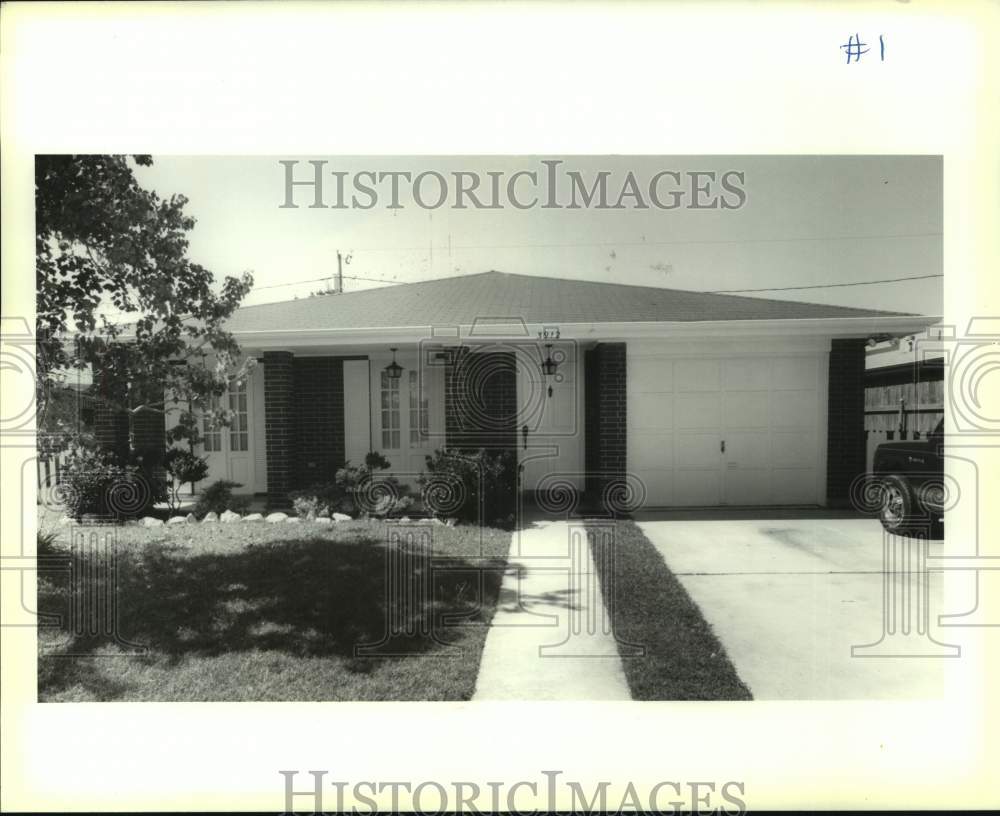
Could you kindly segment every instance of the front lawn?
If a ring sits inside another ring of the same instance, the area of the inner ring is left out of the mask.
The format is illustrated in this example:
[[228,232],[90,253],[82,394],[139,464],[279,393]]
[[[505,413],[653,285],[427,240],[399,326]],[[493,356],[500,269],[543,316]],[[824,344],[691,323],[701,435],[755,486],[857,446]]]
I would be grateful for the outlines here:
[[636,700],[750,700],[751,695],[697,606],[640,529],[630,520],[615,523],[613,544],[602,535],[608,528],[599,524],[588,525],[589,536],[606,606],[612,610],[612,623],[632,697]]
[[[510,533],[471,526],[401,525],[362,520],[333,525],[250,522],[180,525],[165,527],[50,527],[59,532],[51,555],[40,557],[38,608],[40,616],[38,693],[40,701],[202,701],[467,700],[473,693],[486,633],[495,608],[510,539]],[[102,543],[108,530],[118,538],[113,572],[92,547],[70,547],[71,535]],[[113,607],[117,624],[107,625]],[[404,537],[389,542],[393,530]]]

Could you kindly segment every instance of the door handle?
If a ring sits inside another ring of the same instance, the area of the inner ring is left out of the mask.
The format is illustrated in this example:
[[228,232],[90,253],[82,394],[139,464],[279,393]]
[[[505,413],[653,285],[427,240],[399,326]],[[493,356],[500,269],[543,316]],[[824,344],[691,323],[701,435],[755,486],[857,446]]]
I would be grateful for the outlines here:
[[725,440],[721,440],[720,445],[720,452],[725,454],[726,444]]
[[523,447],[526,451],[527,447],[527,441],[529,432],[529,428],[527,424],[522,427],[521,431],[523,439]]

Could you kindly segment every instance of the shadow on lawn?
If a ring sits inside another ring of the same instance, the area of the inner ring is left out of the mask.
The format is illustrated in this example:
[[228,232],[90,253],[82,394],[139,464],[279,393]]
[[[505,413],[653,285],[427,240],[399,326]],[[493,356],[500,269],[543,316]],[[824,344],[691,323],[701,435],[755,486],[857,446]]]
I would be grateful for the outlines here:
[[[149,648],[150,652],[173,661],[191,654],[209,656],[248,650],[274,650],[298,656],[339,656],[347,658],[349,671],[369,671],[368,658],[356,657],[356,647],[381,643],[387,654],[429,654],[461,638],[461,625],[488,619],[496,602],[504,564],[500,558],[479,562],[436,554],[432,561],[418,544],[387,545],[373,537],[346,542],[314,538],[253,545],[238,553],[191,554],[189,550],[161,543],[118,554],[116,603],[120,637]],[[114,636],[81,636],[78,618],[72,623],[67,611],[76,603],[65,582],[39,584],[39,611],[63,616],[66,639],[55,654],[82,656],[98,654],[114,643]],[[79,681],[70,665],[47,680],[57,686]],[[85,591],[96,594],[95,582],[107,578],[92,578]],[[76,569],[87,570],[94,565],[78,564]],[[102,574],[91,569],[87,576]]]

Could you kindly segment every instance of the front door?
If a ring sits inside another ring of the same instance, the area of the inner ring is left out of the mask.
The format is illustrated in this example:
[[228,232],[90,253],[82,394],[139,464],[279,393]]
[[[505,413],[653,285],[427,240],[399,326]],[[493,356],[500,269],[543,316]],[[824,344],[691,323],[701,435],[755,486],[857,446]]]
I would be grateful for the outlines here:
[[391,379],[385,369],[391,358],[383,360],[372,357],[372,370],[378,374],[372,378],[375,434],[376,448],[391,462],[391,471],[412,487],[417,476],[425,470],[425,459],[439,447],[443,447],[444,411],[443,369],[429,366],[417,367],[416,355],[397,355],[397,360],[404,367],[400,379]]
[[242,485],[233,491],[237,493],[254,493],[255,477],[253,442],[249,421],[252,411],[252,392],[247,379],[231,381],[227,393],[215,400],[215,406],[221,404],[232,412],[232,423],[227,427],[211,427],[205,419],[202,427],[204,455],[209,462],[209,475],[204,483],[208,484],[219,479],[226,479]]
[[[529,491],[552,489],[558,484],[569,484],[580,490],[584,488],[583,459],[582,394],[577,392],[581,385],[575,343],[565,342],[552,342],[551,349],[541,345],[536,354],[517,354],[518,446],[522,490]],[[542,371],[541,363],[549,355],[559,364],[555,373],[547,376]]]

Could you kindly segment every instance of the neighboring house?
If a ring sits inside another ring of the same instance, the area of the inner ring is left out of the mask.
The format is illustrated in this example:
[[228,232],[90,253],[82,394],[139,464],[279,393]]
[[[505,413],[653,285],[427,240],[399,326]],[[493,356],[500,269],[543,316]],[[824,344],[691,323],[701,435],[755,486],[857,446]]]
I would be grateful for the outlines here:
[[875,449],[883,442],[921,439],[933,430],[944,414],[944,351],[925,352],[915,335],[878,342],[869,349],[866,357],[865,396],[866,470],[870,471]]
[[[514,449],[523,468],[521,489],[549,493],[570,485],[598,501],[616,498],[617,506],[844,505],[852,481],[865,467],[864,410],[865,349],[868,337],[917,333],[939,318],[804,303],[626,285],[488,272],[480,274],[241,308],[227,324],[245,351],[260,363],[245,383],[234,383],[227,399],[238,415],[234,425],[210,434],[204,447],[212,467],[210,479],[230,478],[281,506],[291,489],[331,478],[345,460],[360,461],[370,449],[384,453],[402,478],[414,479],[435,447]],[[121,416],[100,414],[98,433],[109,439],[120,433]],[[390,375],[393,359],[400,368],[398,379]],[[142,434],[163,434],[151,424]]]

